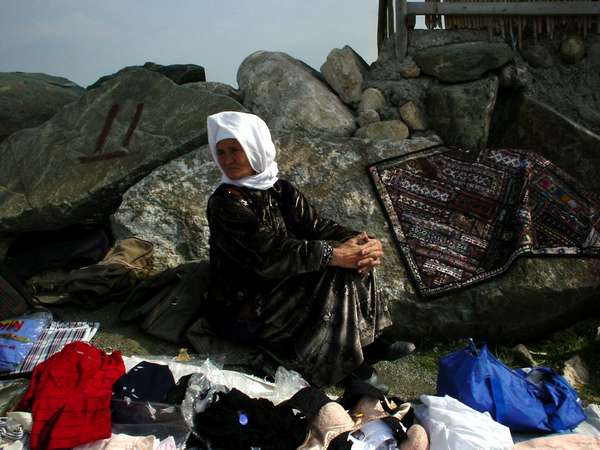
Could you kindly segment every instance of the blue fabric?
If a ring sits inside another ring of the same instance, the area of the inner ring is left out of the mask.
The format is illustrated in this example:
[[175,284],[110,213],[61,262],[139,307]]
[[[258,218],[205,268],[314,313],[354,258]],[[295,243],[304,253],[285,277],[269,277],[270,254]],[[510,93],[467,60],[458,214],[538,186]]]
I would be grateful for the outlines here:
[[53,317],[48,313],[35,313],[28,316],[22,316],[10,319],[0,321],[0,372],[9,372],[18,368],[28,354],[41,333],[48,325]]
[[513,370],[506,366],[491,354],[485,344],[478,350],[472,340],[466,348],[450,354],[440,359],[437,383],[437,395],[448,395],[481,412],[488,411],[496,421],[507,426],[514,432],[557,432],[573,429],[586,418],[576,393],[565,379],[549,368],[537,368],[532,371],[542,379],[537,385],[527,379],[528,374],[521,370]]

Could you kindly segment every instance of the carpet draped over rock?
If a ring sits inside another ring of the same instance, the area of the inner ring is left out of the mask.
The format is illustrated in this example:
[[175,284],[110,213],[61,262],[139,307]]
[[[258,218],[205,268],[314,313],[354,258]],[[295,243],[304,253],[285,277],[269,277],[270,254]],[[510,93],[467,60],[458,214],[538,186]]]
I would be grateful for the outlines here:
[[600,256],[600,199],[549,161],[534,153],[511,149],[471,149],[439,146],[382,161],[369,167],[370,174],[390,223],[399,249],[418,292],[425,297],[453,291],[491,278],[506,271],[518,255],[565,255]]

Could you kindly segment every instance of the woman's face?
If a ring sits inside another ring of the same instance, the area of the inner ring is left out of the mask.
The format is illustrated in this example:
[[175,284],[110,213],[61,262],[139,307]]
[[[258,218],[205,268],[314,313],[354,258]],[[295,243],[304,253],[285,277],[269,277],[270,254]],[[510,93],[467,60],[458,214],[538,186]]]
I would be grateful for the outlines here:
[[216,144],[216,151],[218,162],[225,175],[232,180],[236,180],[257,174],[252,168],[244,151],[240,143],[235,139],[229,139],[223,139]]

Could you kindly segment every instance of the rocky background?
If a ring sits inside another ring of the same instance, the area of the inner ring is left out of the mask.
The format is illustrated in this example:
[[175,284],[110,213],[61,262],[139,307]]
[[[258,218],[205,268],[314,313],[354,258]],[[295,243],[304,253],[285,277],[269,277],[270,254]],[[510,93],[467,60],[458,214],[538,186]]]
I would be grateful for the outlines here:
[[[203,67],[193,65],[128,67],[84,89],[65,79],[42,74],[0,73],[0,255],[27,233],[52,233],[72,226],[109,227],[115,240],[135,235],[155,243],[155,272],[179,265],[186,260],[208,258],[208,228],[205,216],[206,201],[220,177],[206,144],[206,115],[225,110],[249,111],[262,116],[270,126],[278,148],[281,175],[299,186],[324,215],[360,230],[364,229],[382,239],[387,252],[379,273],[384,296],[391,305],[395,319],[392,335],[416,339],[452,339],[469,335],[493,341],[512,341],[539,336],[600,312],[600,259],[519,258],[507,273],[491,281],[457,293],[426,301],[417,297],[396,248],[366,171],[367,164],[441,143],[471,146],[509,146],[535,150],[578,178],[591,192],[600,193],[600,50],[600,35],[581,38],[564,36],[516,50],[499,39],[488,40],[487,32],[431,30],[412,30],[408,57],[400,63],[386,47],[371,66],[349,47],[332,50],[319,71],[284,53],[258,51],[248,56],[238,68],[238,89],[219,82],[206,82]],[[61,293],[61,270],[37,275],[28,282],[40,292]]]

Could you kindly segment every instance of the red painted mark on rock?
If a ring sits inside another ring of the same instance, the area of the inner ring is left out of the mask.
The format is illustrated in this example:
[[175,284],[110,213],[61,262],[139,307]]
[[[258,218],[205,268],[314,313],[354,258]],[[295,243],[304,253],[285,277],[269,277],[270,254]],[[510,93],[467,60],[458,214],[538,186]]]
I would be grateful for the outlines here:
[[[124,157],[129,153],[123,150],[121,150],[107,153],[103,152],[104,147],[111,128],[120,108],[119,104],[113,104],[110,109],[105,120],[103,127],[99,136],[98,137],[93,154],[89,156],[80,157],[79,160],[82,163],[87,163]],[[133,134],[139,123],[143,111],[144,105],[143,103],[139,103],[136,108],[136,111],[125,135],[122,141],[122,146],[128,148]]]

